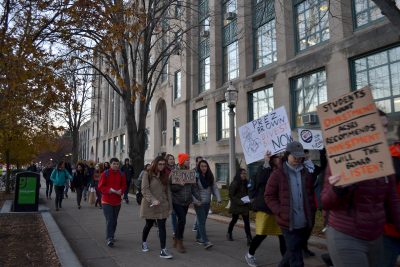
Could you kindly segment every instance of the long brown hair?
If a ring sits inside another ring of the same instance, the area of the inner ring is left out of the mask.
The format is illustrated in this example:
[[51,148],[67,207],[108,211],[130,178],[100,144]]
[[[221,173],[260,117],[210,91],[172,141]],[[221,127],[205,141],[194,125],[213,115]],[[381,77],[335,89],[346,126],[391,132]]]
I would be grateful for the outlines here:
[[202,174],[200,167],[200,164],[203,163],[207,165],[207,170],[204,176],[206,179],[209,185],[213,185],[214,181],[214,176],[207,161],[203,159],[199,161],[197,165],[197,170],[199,174]]
[[[150,168],[149,173],[149,178],[150,180],[152,175],[156,175],[159,173],[158,168],[158,163],[163,160],[166,165],[166,161],[165,158],[161,156],[157,156],[153,161]],[[160,176],[159,176],[161,181],[163,185],[167,185],[168,183],[168,176],[167,178],[165,171],[165,167],[164,169],[161,173],[160,171]]]

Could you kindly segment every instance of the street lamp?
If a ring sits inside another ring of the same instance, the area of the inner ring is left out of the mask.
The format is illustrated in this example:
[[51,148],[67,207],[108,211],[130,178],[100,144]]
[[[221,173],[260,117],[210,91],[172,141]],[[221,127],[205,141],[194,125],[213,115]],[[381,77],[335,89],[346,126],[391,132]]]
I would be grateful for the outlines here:
[[235,115],[234,109],[237,103],[238,97],[238,91],[233,85],[231,81],[225,93],[225,99],[228,105],[229,109],[229,145],[230,149],[229,154],[229,168],[230,168],[228,181],[229,185],[234,176],[235,174],[235,140],[234,117]]

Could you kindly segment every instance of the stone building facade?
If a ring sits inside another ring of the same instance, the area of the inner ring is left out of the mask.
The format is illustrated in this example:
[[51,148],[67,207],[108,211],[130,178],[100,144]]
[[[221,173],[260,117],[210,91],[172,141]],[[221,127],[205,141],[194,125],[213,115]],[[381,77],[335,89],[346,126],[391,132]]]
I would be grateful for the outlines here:
[[[295,0],[291,1],[269,0],[192,0],[198,8],[185,11],[186,20],[199,25],[185,36],[187,46],[182,54],[172,56],[167,66],[166,76],[154,94],[146,123],[148,131],[148,145],[144,161],[149,161],[162,152],[170,153],[176,156],[180,152],[188,152],[193,158],[200,155],[206,158],[219,181],[224,182],[228,177],[229,131],[228,108],[224,99],[224,94],[230,82],[239,90],[235,122],[238,127],[281,106],[285,106],[294,132],[299,127],[320,128],[314,115],[317,105],[330,99],[370,84],[377,105],[388,113],[392,120],[390,140],[399,140],[397,135],[400,113],[400,39],[394,28],[375,5],[369,0],[330,1],[316,0]],[[114,156],[122,159],[127,157],[127,140],[123,106],[118,96],[101,78],[95,80],[94,97],[92,101],[92,118],[90,122],[89,159],[105,161]],[[236,130],[236,147],[237,157],[242,166],[246,167],[238,134]],[[255,169],[255,164],[248,166],[250,171]]]

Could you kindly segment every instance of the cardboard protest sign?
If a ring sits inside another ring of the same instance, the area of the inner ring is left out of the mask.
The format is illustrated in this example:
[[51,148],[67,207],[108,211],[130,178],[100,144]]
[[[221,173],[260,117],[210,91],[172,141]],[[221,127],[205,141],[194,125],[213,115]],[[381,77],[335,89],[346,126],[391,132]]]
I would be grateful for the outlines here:
[[321,130],[315,130],[298,128],[298,131],[299,141],[303,146],[304,149],[318,150],[322,150],[324,148],[322,132]]
[[324,135],[324,141],[332,174],[343,176],[337,185],[344,185],[393,174],[394,172],[392,162],[382,124],[376,107],[369,88],[366,87],[342,96],[331,101],[320,105],[317,108],[318,113]]
[[172,184],[178,184],[182,185],[187,184],[192,184],[196,183],[196,174],[195,170],[172,170],[170,175],[171,177]]
[[246,164],[250,164],[263,158],[267,150],[271,151],[272,155],[276,154],[285,150],[288,143],[292,141],[290,125],[284,105],[263,116],[244,125],[239,128],[239,132],[241,143],[245,157]]

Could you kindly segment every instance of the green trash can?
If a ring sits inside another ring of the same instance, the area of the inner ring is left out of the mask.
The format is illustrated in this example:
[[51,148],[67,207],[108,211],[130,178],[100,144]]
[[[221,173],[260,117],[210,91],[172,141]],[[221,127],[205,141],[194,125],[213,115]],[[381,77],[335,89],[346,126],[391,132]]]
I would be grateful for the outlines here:
[[40,173],[29,172],[23,172],[17,173],[16,178],[15,187],[14,212],[34,212],[38,211],[39,194],[40,182]]

